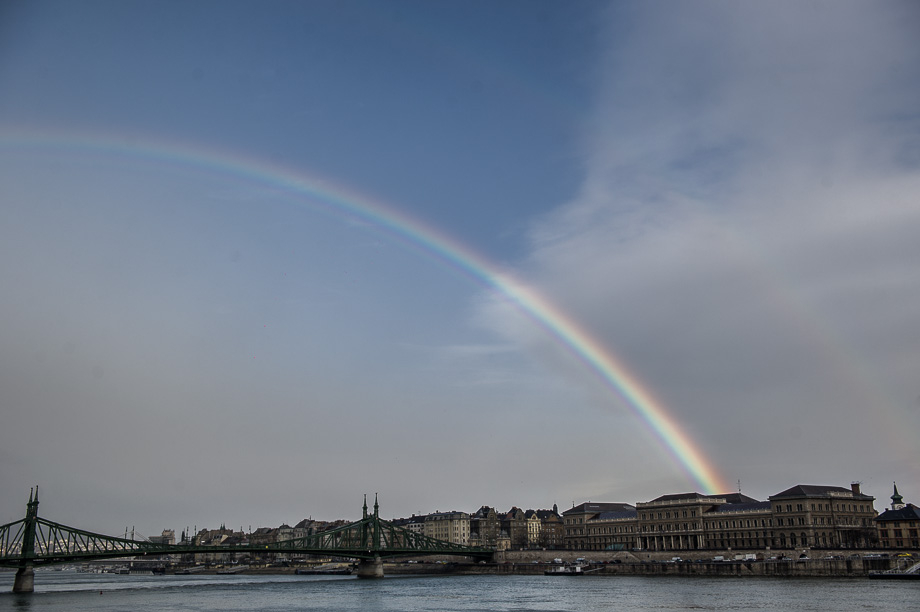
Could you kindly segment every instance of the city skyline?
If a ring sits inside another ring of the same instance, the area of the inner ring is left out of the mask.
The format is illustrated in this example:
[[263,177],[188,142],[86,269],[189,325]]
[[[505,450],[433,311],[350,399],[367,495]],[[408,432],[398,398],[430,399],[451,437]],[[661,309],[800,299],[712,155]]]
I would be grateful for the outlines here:
[[920,424],[919,308],[920,148],[919,10],[910,3],[813,2],[744,7],[720,3],[350,2],[262,5],[241,1],[214,3],[9,2],[0,11],[0,317],[0,489],[0,523],[21,518],[28,488],[38,485],[52,518],[99,532],[121,522],[152,530],[196,516],[215,524],[240,522],[221,508],[280,525],[305,506],[321,516],[350,516],[364,493],[379,492],[393,517],[473,499],[497,508],[651,498],[659,492],[744,493],[761,500],[793,481],[919,490],[914,443]]

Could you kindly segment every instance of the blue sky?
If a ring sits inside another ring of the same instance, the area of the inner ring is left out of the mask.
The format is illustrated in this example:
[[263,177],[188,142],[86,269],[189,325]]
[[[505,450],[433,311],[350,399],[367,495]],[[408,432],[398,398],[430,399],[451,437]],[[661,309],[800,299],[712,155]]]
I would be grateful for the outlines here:
[[568,506],[585,500],[634,502],[698,488],[636,412],[502,296],[450,265],[343,209],[329,210],[257,176],[214,166],[218,158],[330,182],[449,236],[537,291],[575,320],[643,382],[726,481],[761,499],[797,483],[846,485],[857,479],[882,509],[895,479],[906,499],[919,489],[912,442],[920,426],[918,372],[920,120],[918,10],[910,3],[772,3],[350,2],[200,2],[7,2],[0,11],[0,313],[6,322],[0,331],[0,522],[20,518],[29,486],[43,486],[43,513],[55,520],[105,532],[132,522],[144,533],[190,525],[275,525],[305,518],[357,517],[363,493],[379,492],[385,516],[453,509]]

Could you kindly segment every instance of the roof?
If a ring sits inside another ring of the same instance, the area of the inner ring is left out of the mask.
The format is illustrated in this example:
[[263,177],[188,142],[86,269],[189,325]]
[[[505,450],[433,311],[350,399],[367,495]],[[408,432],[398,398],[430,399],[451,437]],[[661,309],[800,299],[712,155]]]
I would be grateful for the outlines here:
[[616,512],[630,510],[635,511],[635,507],[629,504],[621,503],[586,502],[561,513],[564,516],[574,514],[598,513],[605,512]]
[[684,500],[691,500],[705,497],[709,497],[696,492],[690,493],[668,494],[654,499],[649,503]]
[[635,519],[637,516],[637,511],[633,509],[630,510],[603,512],[596,516],[594,520],[598,520],[603,521],[607,520],[630,519]]
[[756,500],[752,502],[738,503],[731,503],[721,504],[710,511],[713,512],[718,513],[763,511],[768,512],[773,508],[770,501],[761,502]]
[[726,503],[733,504],[745,504],[760,503],[759,500],[754,499],[739,492],[716,496],[726,500]]
[[920,520],[920,508],[912,504],[908,504],[904,506],[906,507],[895,510],[887,510],[879,515],[875,519],[877,522],[882,521],[905,521]]
[[823,497],[829,497],[835,494],[855,499],[868,500],[874,500],[874,497],[859,493],[855,493],[852,489],[838,486],[820,485],[801,485],[801,484],[769,497],[770,500],[782,498]]
[[429,521],[450,519],[463,518],[469,518],[469,515],[466,513],[461,511],[451,510],[453,511],[441,512],[437,512],[429,514],[425,517],[425,521]]
[[483,506],[471,515],[471,518],[485,518],[492,514],[497,514],[495,510],[488,506]]
[[514,505],[507,513],[499,513],[499,518],[502,520],[518,520],[524,518],[524,511]]
[[695,492],[688,493],[670,494],[661,496],[647,503],[682,501],[708,500],[713,498],[724,499],[728,503],[753,503],[758,501],[739,492],[720,494],[706,495]]

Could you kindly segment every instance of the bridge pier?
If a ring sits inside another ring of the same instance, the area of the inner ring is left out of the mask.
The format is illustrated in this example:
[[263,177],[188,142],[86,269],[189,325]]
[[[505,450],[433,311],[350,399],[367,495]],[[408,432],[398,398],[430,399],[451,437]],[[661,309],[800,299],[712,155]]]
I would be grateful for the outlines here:
[[32,565],[31,564],[20,567],[16,572],[14,580],[13,593],[30,593],[34,592],[34,571]]
[[357,567],[356,574],[358,578],[384,578],[383,561],[379,556],[372,559],[365,559],[360,561]]

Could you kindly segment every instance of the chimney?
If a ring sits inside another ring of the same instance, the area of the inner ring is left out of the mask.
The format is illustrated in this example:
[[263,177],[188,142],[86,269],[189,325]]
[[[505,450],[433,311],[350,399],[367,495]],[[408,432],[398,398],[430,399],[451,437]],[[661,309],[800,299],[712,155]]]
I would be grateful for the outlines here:
[[854,495],[859,495],[861,494],[860,489],[860,482],[852,482],[851,485],[851,489]]

